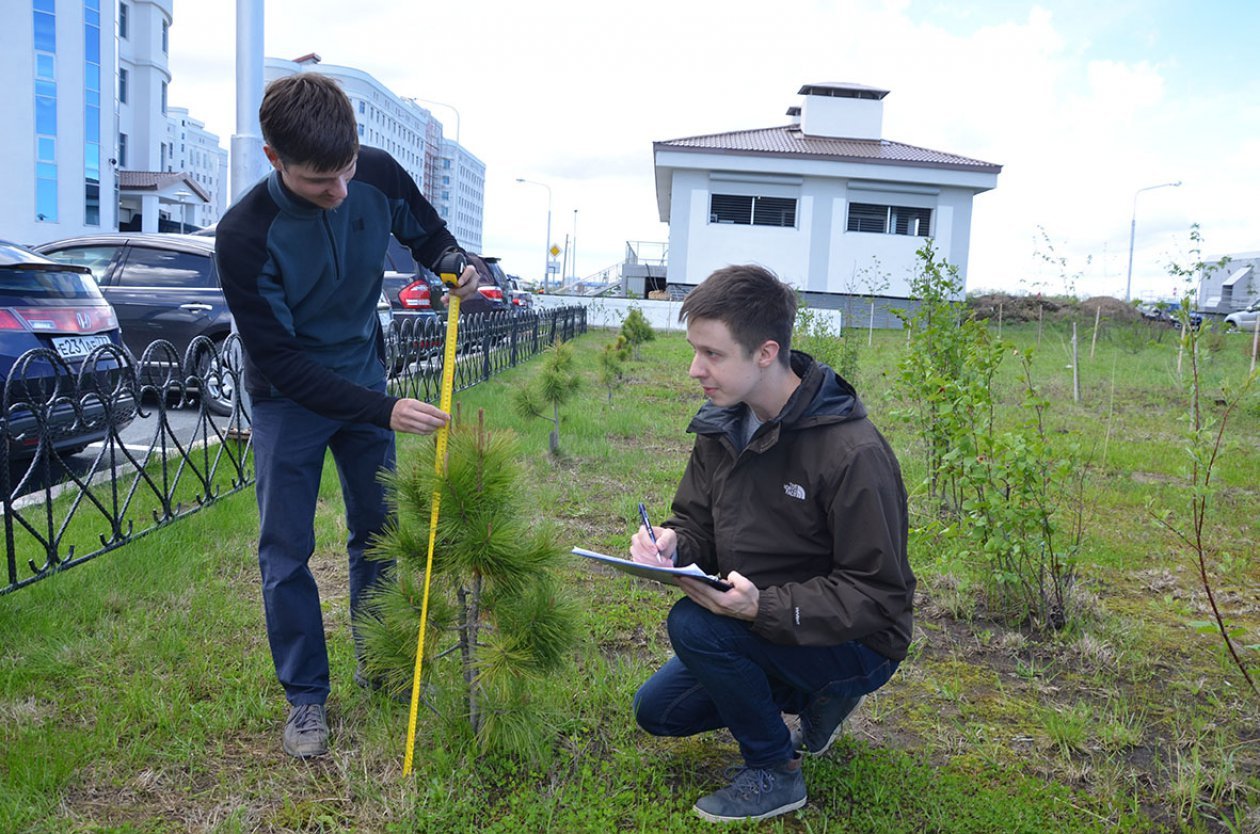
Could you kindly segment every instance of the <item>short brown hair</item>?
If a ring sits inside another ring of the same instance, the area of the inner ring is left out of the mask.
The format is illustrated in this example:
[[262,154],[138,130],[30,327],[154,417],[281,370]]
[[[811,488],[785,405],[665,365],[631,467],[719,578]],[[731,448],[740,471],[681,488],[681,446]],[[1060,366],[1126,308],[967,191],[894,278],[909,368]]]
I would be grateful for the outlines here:
[[308,165],[318,172],[339,171],[349,166],[357,156],[359,148],[357,125],[352,105],[337,81],[328,76],[316,73],[303,72],[277,79],[268,84],[259,112],[260,127],[265,141],[286,165]]
[[724,323],[737,343],[744,348],[746,355],[752,355],[765,341],[772,340],[780,345],[779,361],[790,368],[790,345],[797,307],[797,298],[792,288],[780,281],[773,272],[757,264],[727,266],[714,272],[697,287],[685,296],[679,315],[680,323],[692,319],[713,319]]

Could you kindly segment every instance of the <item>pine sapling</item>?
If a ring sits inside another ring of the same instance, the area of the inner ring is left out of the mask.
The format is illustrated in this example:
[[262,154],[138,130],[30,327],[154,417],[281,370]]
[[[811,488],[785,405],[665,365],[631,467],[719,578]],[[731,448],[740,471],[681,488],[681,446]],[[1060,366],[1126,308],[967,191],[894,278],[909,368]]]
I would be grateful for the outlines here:
[[[385,480],[395,518],[384,534],[373,543],[371,558],[396,561],[397,581],[371,592],[359,628],[365,651],[364,671],[395,695],[408,693],[412,682],[433,494],[438,491],[441,503],[435,541],[426,645],[426,682],[440,675],[460,692],[461,710],[482,750],[496,748],[530,755],[550,745],[529,694],[531,684],[562,669],[577,638],[577,610],[552,574],[563,553],[550,529],[532,522],[518,444],[510,431],[489,432],[480,411],[475,426],[456,423],[450,434],[446,473],[436,475],[431,444]],[[458,670],[433,664],[448,657],[459,658]]]
[[608,390],[608,401],[611,405],[614,391],[622,385],[624,374],[624,362],[629,358],[630,348],[624,336],[619,334],[615,342],[606,344],[598,357],[598,370],[600,383]]
[[648,341],[654,340],[656,335],[651,325],[638,307],[631,307],[622,326],[621,335],[625,337],[631,348],[633,357],[637,362],[640,358],[640,345]]
[[[552,428],[549,438],[549,449],[553,455],[559,452],[560,407],[570,400],[581,387],[581,379],[575,368],[573,346],[558,340],[543,352],[540,374],[534,382],[517,390],[515,397],[515,405],[518,415],[527,418],[538,417],[552,422]],[[545,416],[549,405],[551,416]]]

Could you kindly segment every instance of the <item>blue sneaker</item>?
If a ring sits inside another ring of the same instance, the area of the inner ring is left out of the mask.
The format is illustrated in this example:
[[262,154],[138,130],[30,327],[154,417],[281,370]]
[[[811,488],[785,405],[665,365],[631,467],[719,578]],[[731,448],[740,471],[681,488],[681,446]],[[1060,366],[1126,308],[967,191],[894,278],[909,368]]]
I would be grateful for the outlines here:
[[753,821],[766,819],[799,809],[806,804],[807,796],[801,766],[801,757],[798,755],[779,767],[766,769],[736,768],[734,778],[729,786],[699,799],[693,808],[701,818],[711,822]]
[[813,755],[823,755],[842,733],[845,721],[864,699],[865,695],[852,698],[835,697],[822,695],[813,699],[799,715],[799,727],[792,732],[793,749],[802,750]]

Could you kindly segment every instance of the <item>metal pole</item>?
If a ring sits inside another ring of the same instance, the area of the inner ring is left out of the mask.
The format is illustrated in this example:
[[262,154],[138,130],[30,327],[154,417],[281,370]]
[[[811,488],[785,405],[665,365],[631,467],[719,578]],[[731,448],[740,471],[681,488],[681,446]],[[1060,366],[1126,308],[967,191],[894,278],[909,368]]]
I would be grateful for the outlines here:
[[543,293],[547,292],[549,288],[548,280],[549,274],[551,239],[552,195],[551,189],[547,184],[540,182],[518,177],[515,182],[536,185],[546,189],[548,198],[546,237],[544,252]]
[[233,203],[245,193],[261,176],[267,167],[258,119],[258,111],[262,101],[264,82],[264,0],[236,0],[236,132],[231,139],[230,190]]
[[1182,184],[1180,180],[1175,182],[1163,183],[1138,189],[1134,194],[1130,233],[1128,267],[1127,269],[1125,302],[1131,301],[1131,283],[1135,234],[1137,197],[1141,192],[1166,187],[1178,187]]

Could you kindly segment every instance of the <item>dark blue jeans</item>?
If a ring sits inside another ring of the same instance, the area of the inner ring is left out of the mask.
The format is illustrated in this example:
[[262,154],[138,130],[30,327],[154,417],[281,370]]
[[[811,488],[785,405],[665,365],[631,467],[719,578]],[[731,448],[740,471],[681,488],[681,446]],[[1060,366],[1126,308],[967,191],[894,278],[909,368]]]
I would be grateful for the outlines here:
[[291,704],[324,704],[329,692],[329,668],[318,587],[307,563],[314,550],[314,517],[326,451],[331,450],[340,477],[348,534],[350,608],[352,620],[360,609],[362,595],[389,567],[388,563],[366,560],[363,554],[372,537],[384,527],[388,513],[382,484],[377,480],[381,468],[394,468],[394,436],[391,431],[366,423],[347,423],[324,418],[287,399],[254,399],[252,425],[260,524],[259,560],[268,637],[277,675]]
[[752,633],[751,623],[711,613],[685,597],[673,606],[666,623],[675,655],[637,691],[632,705],[636,719],[644,730],[658,736],[687,736],[727,726],[736,739],[747,767],[765,768],[779,765],[793,756],[790,733],[780,713],[798,714],[816,693],[851,698],[876,690],[889,680],[899,664],[855,641],[828,647],[779,645]]

